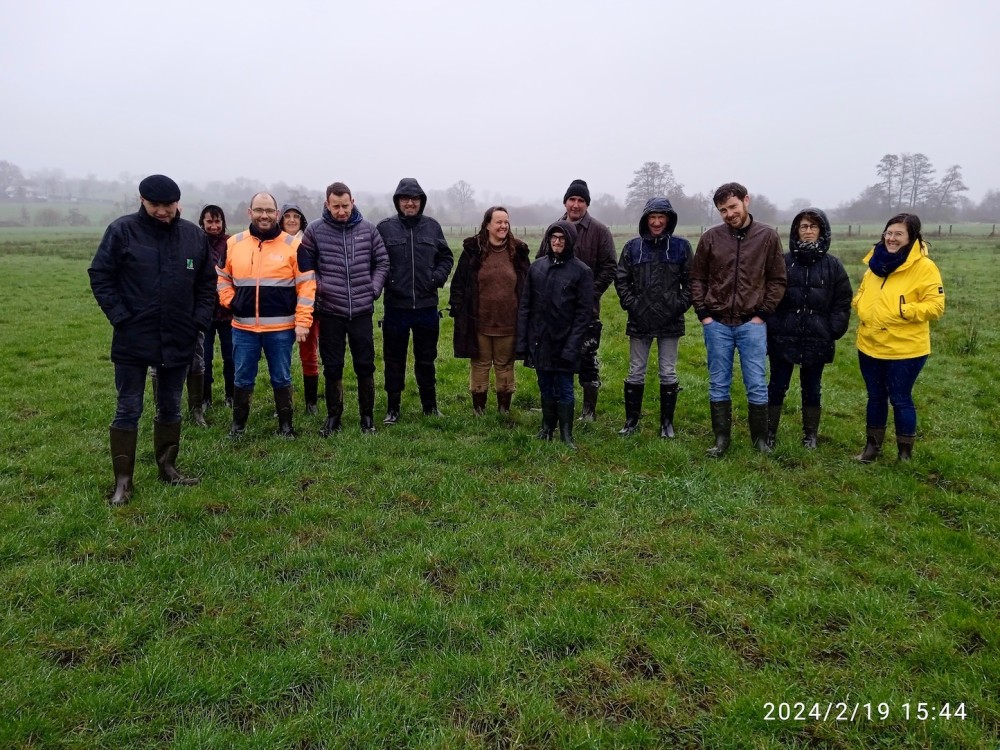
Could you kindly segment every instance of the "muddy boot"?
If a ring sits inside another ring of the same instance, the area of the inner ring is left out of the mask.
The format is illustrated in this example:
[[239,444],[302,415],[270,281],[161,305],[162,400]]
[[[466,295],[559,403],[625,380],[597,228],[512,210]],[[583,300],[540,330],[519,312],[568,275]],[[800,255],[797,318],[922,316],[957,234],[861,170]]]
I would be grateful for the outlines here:
[[244,434],[249,415],[253,391],[252,389],[234,388],[232,412],[232,422],[229,433],[230,438],[239,438]]
[[624,382],[624,402],[626,419],[624,425],[618,432],[619,435],[626,436],[632,435],[637,431],[640,418],[644,393],[644,384],[635,384]]
[[767,442],[769,423],[769,406],[766,404],[748,404],[748,419],[751,442],[753,446],[758,452],[767,454],[772,452],[772,448]]
[[318,414],[318,375],[304,375],[303,380],[305,408],[306,415],[314,415]]
[[179,472],[175,465],[179,449],[179,441],[181,429],[181,423],[164,424],[154,420],[153,438],[154,442],[154,453],[158,467],[160,481],[177,486],[190,486],[197,485],[200,480],[193,477],[186,477]]
[[728,449],[731,441],[732,419],[732,406],[731,401],[710,402],[712,428],[716,443],[706,451],[709,456],[717,458],[722,457]]
[[783,404],[769,404],[767,414],[768,418],[767,435],[766,439],[769,447],[773,450],[776,445],[776,439],[780,422],[783,406]]
[[207,428],[208,425],[204,417],[203,394],[203,389],[204,377],[203,373],[194,373],[189,371],[187,378],[187,390],[189,413],[191,421],[198,427]]
[[912,458],[912,451],[915,440],[915,435],[901,435],[897,434],[896,438],[897,442],[898,456],[898,461],[903,462],[909,462]]
[[325,386],[325,396],[327,411],[327,418],[319,433],[323,437],[328,437],[332,434],[341,432],[342,426],[343,402],[343,380],[326,379]]
[[471,397],[472,399],[473,411],[476,416],[481,416],[485,413],[488,395],[488,392],[472,392]]
[[370,376],[365,378],[360,379],[358,383],[358,399],[360,419],[360,429],[363,434],[374,434],[376,431],[373,415],[375,395],[374,378]]
[[110,429],[110,445],[115,481],[115,485],[109,497],[109,503],[113,506],[123,506],[129,502],[133,493],[133,479],[137,438],[137,430],[117,428],[113,426]]
[[880,455],[882,445],[886,431],[884,427],[878,428],[869,426],[866,430],[866,444],[862,452],[854,458],[861,463],[871,463]]
[[498,410],[498,414],[509,414],[511,409],[511,405],[513,393],[511,392],[502,392],[498,391],[496,395]]
[[297,436],[293,428],[293,387],[291,385],[281,388],[274,388],[273,391],[278,423],[278,435],[286,438],[293,439]]
[[583,385],[583,403],[581,413],[579,420],[583,422],[594,422],[596,419],[596,406],[598,398],[599,386],[595,385]]
[[387,392],[387,409],[386,414],[383,420],[383,424],[388,425],[396,424],[399,420],[401,411],[401,392]]
[[559,425],[561,441],[570,449],[577,450],[573,438],[573,426],[575,405],[573,401],[568,403],[557,403],[557,416]]
[[674,417],[678,394],[681,389],[678,383],[660,385],[660,438],[673,439],[675,435],[673,424]]
[[821,406],[802,406],[802,418],[803,432],[802,445],[811,450],[815,450],[818,445],[818,430],[820,422],[821,412]]
[[541,403],[542,419],[542,426],[536,437],[542,440],[551,441],[558,422],[557,401],[542,399]]
[[436,392],[436,385],[424,386],[419,387],[419,395],[424,416],[443,416],[439,410],[437,405]]

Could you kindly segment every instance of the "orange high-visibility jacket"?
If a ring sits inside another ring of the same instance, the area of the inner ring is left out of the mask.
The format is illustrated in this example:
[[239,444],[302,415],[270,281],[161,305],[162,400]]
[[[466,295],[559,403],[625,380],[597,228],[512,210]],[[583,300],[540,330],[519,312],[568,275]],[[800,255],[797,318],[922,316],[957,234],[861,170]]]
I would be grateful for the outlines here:
[[307,328],[311,327],[316,286],[314,271],[299,271],[299,240],[282,231],[275,239],[260,241],[247,230],[229,237],[224,266],[217,269],[219,304],[232,310],[234,328],[260,333],[292,329],[297,326]]

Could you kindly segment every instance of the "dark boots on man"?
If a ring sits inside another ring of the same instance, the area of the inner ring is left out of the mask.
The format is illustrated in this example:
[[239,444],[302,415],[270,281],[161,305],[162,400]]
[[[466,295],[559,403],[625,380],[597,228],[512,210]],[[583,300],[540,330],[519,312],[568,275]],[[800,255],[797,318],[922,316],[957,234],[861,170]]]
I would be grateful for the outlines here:
[[130,502],[133,492],[133,481],[137,436],[137,430],[117,428],[113,426],[110,429],[110,445],[115,482],[114,487],[109,498],[109,503],[113,506],[122,506]]
[[637,431],[641,414],[644,391],[644,384],[633,384],[625,381],[624,386],[624,402],[626,419],[623,427],[619,430],[618,434],[625,436],[631,436]]
[[325,383],[325,395],[327,411],[327,417],[324,424],[319,433],[323,437],[328,437],[333,434],[341,432],[342,426],[342,417],[344,404],[343,395],[343,381],[327,379]]
[[673,424],[678,394],[681,389],[678,383],[660,384],[660,437],[666,439],[671,439],[675,438],[675,432]]
[[154,453],[159,472],[160,481],[177,486],[191,486],[199,484],[199,479],[185,476],[179,472],[175,465],[179,449],[179,443],[181,428],[181,422],[166,424],[154,420],[153,425]]
[[727,451],[731,441],[732,419],[732,402],[728,401],[710,402],[712,428],[716,443],[706,451],[709,456],[717,458],[722,457]]
[[242,388],[234,388],[233,397],[232,418],[232,422],[229,433],[229,438],[240,438],[245,432],[246,426],[249,416],[253,390]]
[[278,424],[278,434],[283,437],[293,439],[297,436],[293,428],[293,389],[291,385],[281,388],[274,388],[273,391]]

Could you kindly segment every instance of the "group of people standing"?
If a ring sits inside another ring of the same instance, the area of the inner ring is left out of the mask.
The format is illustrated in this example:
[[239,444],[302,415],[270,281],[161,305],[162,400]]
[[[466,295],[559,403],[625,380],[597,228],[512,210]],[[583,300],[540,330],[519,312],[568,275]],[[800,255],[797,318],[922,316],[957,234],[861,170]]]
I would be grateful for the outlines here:
[[[758,451],[769,453],[776,444],[783,403],[796,364],[801,372],[803,445],[817,448],[823,370],[849,326],[851,306],[857,311],[859,361],[868,392],[867,441],[858,461],[873,462],[882,449],[890,402],[894,408],[898,457],[909,460],[917,429],[911,389],[930,351],[929,322],[944,314],[944,289],[914,214],[895,215],[866,259],[868,268],[855,295],[841,261],[829,253],[832,230],[823,210],[801,210],[792,223],[787,254],[774,228],[754,221],[746,187],[725,183],[713,195],[723,223],[703,233],[696,248],[674,233],[679,218],[665,196],[646,202],[637,234],[617,257],[610,229],[589,215],[590,193],[586,182],[574,179],[564,196],[565,215],[547,228],[533,263],[527,245],[514,236],[506,208],[489,207],[477,234],[465,239],[451,286],[448,309],[454,320],[454,355],[469,359],[472,412],[485,413],[493,370],[498,411],[509,412],[515,387],[515,360],[536,371],[541,399],[541,438],[573,444],[574,374],[583,388],[582,421],[596,419],[600,380],[601,296],[613,283],[628,320],[629,366],[624,385],[625,437],[639,430],[649,355],[657,345],[661,438],[675,438],[678,345],[691,306],[702,326],[707,352],[713,444],[707,454],[721,457],[731,444],[733,366],[737,351],[747,395],[751,442]],[[109,433],[115,482],[110,501],[119,506],[132,498],[137,428],[142,409],[147,367],[155,371],[154,451],[161,481],[179,485],[198,483],[177,469],[183,386],[187,382],[193,422],[200,424],[212,402],[214,340],[221,341],[226,404],[232,408],[231,437],[240,437],[247,428],[261,354],[267,361],[279,434],[294,438],[291,351],[299,343],[307,413],[317,413],[321,358],[327,416],[320,433],[324,438],[341,430],[344,407],[343,371],[349,346],[357,384],[360,430],[374,433],[374,303],[384,294],[382,330],[386,411],[383,425],[399,422],[410,335],[413,339],[414,373],[424,416],[437,417],[436,364],[440,322],[438,291],[448,283],[454,259],[439,223],[424,213],[428,197],[414,178],[403,178],[392,197],[397,214],[375,225],[363,218],[346,184],[329,185],[321,218],[310,223],[300,208],[262,192],[251,197],[248,228],[230,237],[221,207],[204,206],[197,226],[180,218],[178,185],[165,175],[151,175],[139,184],[141,208],[109,225],[89,270],[94,295],[114,328],[112,348],[118,404]]]

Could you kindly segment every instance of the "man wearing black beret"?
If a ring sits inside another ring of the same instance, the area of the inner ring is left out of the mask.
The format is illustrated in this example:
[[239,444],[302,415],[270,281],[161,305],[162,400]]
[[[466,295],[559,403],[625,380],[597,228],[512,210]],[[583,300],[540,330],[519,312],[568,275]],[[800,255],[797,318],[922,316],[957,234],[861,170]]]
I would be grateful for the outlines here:
[[[598,353],[602,329],[600,318],[600,298],[614,281],[617,265],[617,257],[612,234],[608,227],[591,216],[588,211],[591,200],[589,188],[585,181],[577,179],[572,181],[564,196],[563,204],[567,212],[560,218],[571,222],[578,233],[574,249],[574,256],[591,268],[594,278],[594,294],[593,317],[584,340],[579,372],[579,381],[583,391],[583,401],[580,419],[584,421],[594,421],[599,390],[601,386]],[[548,244],[544,239],[536,257],[541,258],[549,253]]]
[[159,376],[153,425],[154,452],[160,480],[173,485],[194,485],[199,480],[182,475],[176,467],[181,424],[181,397],[188,366],[191,362],[198,335],[209,327],[215,306],[217,278],[206,234],[197,225],[180,218],[180,189],[175,181],[165,175],[152,175],[139,182],[140,206],[137,212],[114,220],[107,229],[89,269],[92,292],[113,327],[111,359],[114,364],[118,406],[109,431],[115,483],[109,502],[116,507],[131,500],[138,425],[142,413],[147,369],[155,366]]

